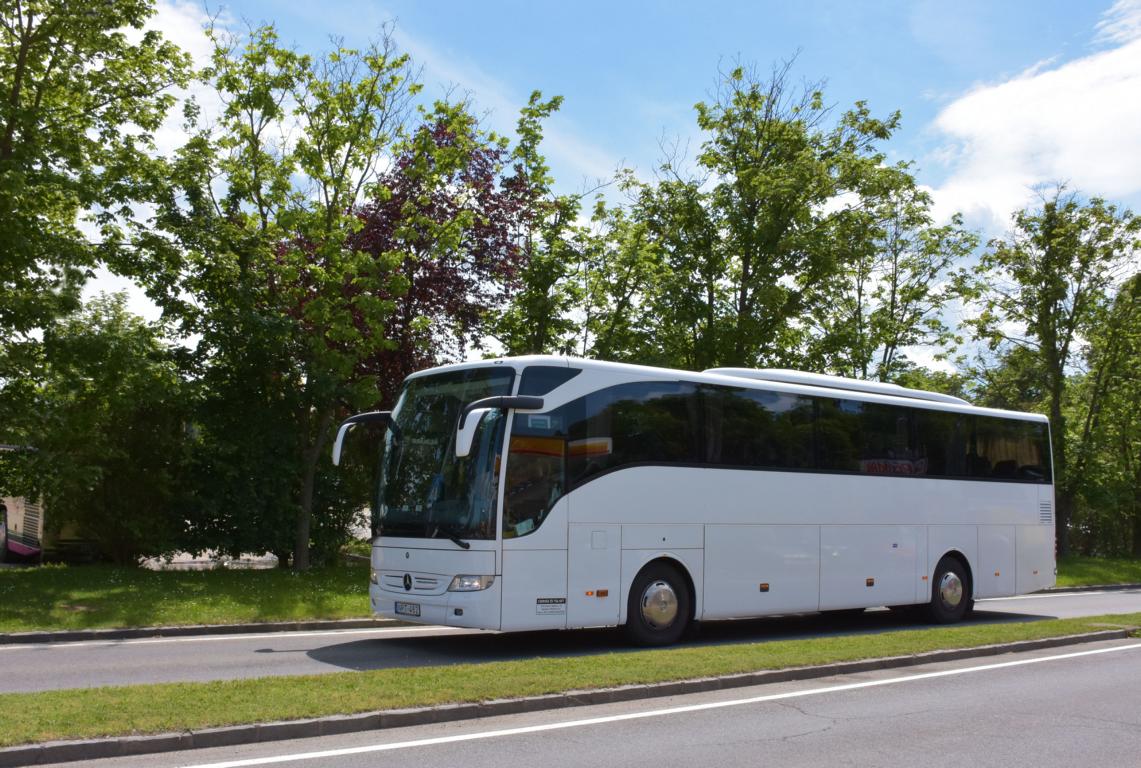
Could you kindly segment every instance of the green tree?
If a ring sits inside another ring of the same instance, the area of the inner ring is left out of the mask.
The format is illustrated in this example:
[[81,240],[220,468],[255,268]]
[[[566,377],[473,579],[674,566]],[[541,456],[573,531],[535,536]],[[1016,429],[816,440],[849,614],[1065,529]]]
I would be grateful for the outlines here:
[[140,200],[139,185],[154,170],[152,137],[174,100],[168,88],[187,83],[187,57],[152,29],[135,36],[155,10],[149,0],[91,4],[61,0],[5,0],[0,3],[0,221],[0,328],[6,334],[21,334],[44,325],[59,314],[75,307],[85,271],[99,261],[103,250],[115,244],[112,230],[104,233],[109,243],[88,237],[91,229],[110,228],[123,209]]
[[1141,395],[1141,274],[1134,274],[1119,290],[1099,321],[1090,327],[1085,354],[1086,371],[1072,386],[1073,392],[1067,404],[1072,472],[1077,476],[1082,503],[1075,510],[1074,528],[1078,544],[1089,554],[1141,556],[1141,418],[1136,405]]
[[1071,372],[1080,358],[1082,340],[1092,334],[1125,270],[1138,251],[1141,220],[1098,197],[1085,202],[1060,188],[1042,196],[1040,207],[1019,211],[1014,215],[1012,232],[1005,238],[992,239],[969,285],[982,310],[967,322],[992,351],[1006,352],[1020,346],[1043,385],[1045,413],[1050,417],[1057,493],[1056,533],[1059,554],[1069,553],[1068,529],[1081,478],[1069,465],[1069,422],[1064,408]]
[[102,555],[122,564],[133,564],[139,555],[157,555],[179,547],[186,504],[187,481],[189,397],[179,371],[178,350],[166,345],[163,329],[128,313],[122,293],[95,299],[80,311],[54,323],[44,335],[45,364],[26,404],[30,407],[29,430],[36,451],[12,455],[21,462],[7,478],[28,493],[42,493],[50,513],[48,521],[53,532],[68,528],[78,537],[95,543]]
[[563,97],[557,96],[544,101],[541,92],[535,90],[521,112],[516,131],[518,139],[511,155],[514,174],[511,183],[522,207],[519,230],[515,235],[522,250],[522,267],[519,286],[507,308],[493,323],[492,333],[509,355],[571,352],[577,323],[570,313],[582,301],[581,284],[577,279],[581,262],[580,228],[574,223],[580,211],[582,195],[557,195],[552,188],[554,180],[540,150],[543,121],[561,107]]
[[[255,530],[277,530],[273,548],[283,556],[282,531],[292,530],[292,562],[297,569],[308,568],[314,495],[323,456],[338,410],[372,400],[376,385],[357,364],[388,345],[383,330],[394,305],[377,295],[389,289],[400,254],[373,256],[346,246],[362,225],[354,207],[382,192],[375,183],[408,115],[416,86],[408,57],[397,52],[388,33],[361,50],[340,47],[316,59],[282,47],[272,27],[260,27],[241,39],[212,32],[216,50],[207,77],[222,100],[222,113],[211,127],[197,130],[170,165],[171,184],[156,217],[157,231],[139,230],[131,257],[120,262],[121,269],[137,276],[164,310],[180,321],[182,333],[197,335],[197,367],[206,388],[209,441],[226,447],[240,462],[227,471],[233,487],[252,481],[277,488],[249,510],[230,509],[236,515],[264,513],[262,520],[242,519],[239,524]],[[237,449],[248,444],[247,430],[260,434],[260,448],[243,461]]]
[[699,369],[715,365],[752,366],[793,362],[802,357],[809,320],[829,297],[825,289],[842,262],[841,235],[856,213],[852,208],[833,204],[849,196],[862,200],[884,159],[876,144],[889,138],[898,123],[898,114],[877,120],[862,101],[833,120],[817,85],[795,88],[789,84],[790,62],[764,77],[742,66],[723,75],[713,99],[696,104],[697,122],[704,135],[693,173],[686,172],[684,158],[677,153],[662,162],[657,181],[634,185],[630,217],[643,224],[660,257],[660,282],[644,300],[653,302],[655,348],[647,354],[657,362]]
[[116,252],[122,220],[131,216],[131,205],[148,200],[150,184],[157,176],[152,137],[174,100],[169,87],[187,83],[188,58],[156,31],[140,32],[154,11],[150,0],[86,3],[63,0],[0,0],[0,337],[0,441],[20,443],[36,443],[26,399],[45,362],[41,341],[43,332],[57,318],[78,308],[81,287],[90,269]]
[[876,188],[866,190],[867,203],[841,223],[839,241],[850,243],[835,275],[830,279],[832,299],[815,314],[816,329],[809,353],[810,365],[859,379],[893,380],[912,368],[906,357],[906,347],[922,345],[936,346],[944,357],[956,336],[943,320],[944,309],[957,294],[949,272],[976,248],[978,238],[965,230],[958,215],[945,225],[935,226],[930,213],[931,197],[917,186],[906,165],[880,169]]

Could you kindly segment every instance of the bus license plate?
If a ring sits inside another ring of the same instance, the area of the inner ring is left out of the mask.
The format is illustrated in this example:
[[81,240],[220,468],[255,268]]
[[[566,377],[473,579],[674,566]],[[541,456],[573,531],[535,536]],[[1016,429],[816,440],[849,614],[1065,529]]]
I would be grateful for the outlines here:
[[421,616],[420,605],[416,603],[403,602],[397,601],[395,604],[395,613],[399,615],[413,616],[417,617]]

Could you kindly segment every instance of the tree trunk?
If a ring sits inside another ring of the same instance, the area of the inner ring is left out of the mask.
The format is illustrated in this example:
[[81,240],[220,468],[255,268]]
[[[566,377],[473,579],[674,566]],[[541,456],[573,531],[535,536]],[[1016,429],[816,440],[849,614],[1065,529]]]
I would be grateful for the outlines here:
[[1059,556],[1069,555],[1068,531],[1074,505],[1076,483],[1072,479],[1068,470],[1066,448],[1066,421],[1062,410],[1063,390],[1065,383],[1063,366],[1055,350],[1048,347],[1045,350],[1050,403],[1049,401],[1050,433],[1052,442],[1054,478],[1056,493],[1055,525],[1056,533],[1056,549]]
[[324,448],[329,429],[333,419],[332,408],[319,413],[317,429],[311,445],[303,451],[303,480],[296,524],[293,558],[293,570],[298,571],[307,570],[310,566],[310,554],[309,550],[310,538],[311,518],[317,468],[321,452]]
[[1141,557],[1141,462],[1139,462],[1134,481],[1134,491],[1132,509],[1132,548],[1131,550],[1133,557]]

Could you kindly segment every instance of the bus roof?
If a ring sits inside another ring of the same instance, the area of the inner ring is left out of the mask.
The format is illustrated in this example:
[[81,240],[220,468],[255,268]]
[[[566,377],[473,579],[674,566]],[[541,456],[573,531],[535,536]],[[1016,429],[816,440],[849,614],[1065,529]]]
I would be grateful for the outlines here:
[[1048,418],[1041,414],[975,406],[964,400],[948,395],[875,382],[780,369],[717,368],[699,372],[555,355],[528,355],[456,363],[423,370],[410,375],[408,379],[450,371],[474,368],[506,365],[518,370],[534,365],[560,366],[609,372],[624,378],[636,377],[655,380],[681,380],[689,382],[718,384],[796,394],[885,403],[908,407],[984,415],[1038,422],[1048,422]]

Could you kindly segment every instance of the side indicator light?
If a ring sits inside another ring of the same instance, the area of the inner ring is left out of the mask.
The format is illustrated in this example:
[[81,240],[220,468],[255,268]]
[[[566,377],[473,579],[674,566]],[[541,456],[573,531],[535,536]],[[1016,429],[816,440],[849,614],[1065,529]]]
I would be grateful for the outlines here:
[[597,597],[602,598],[608,597],[608,589],[601,589],[596,592]]
[[594,592],[593,590],[589,590],[585,592],[585,595],[589,597],[594,596]]
[[994,577],[999,577],[1000,575],[1000,571],[995,571],[994,575],[996,576]]
[[874,578],[867,578],[866,581],[866,587],[874,587],[875,582]]
[[759,591],[763,593],[768,593],[770,587],[769,583],[761,583],[759,586]]

